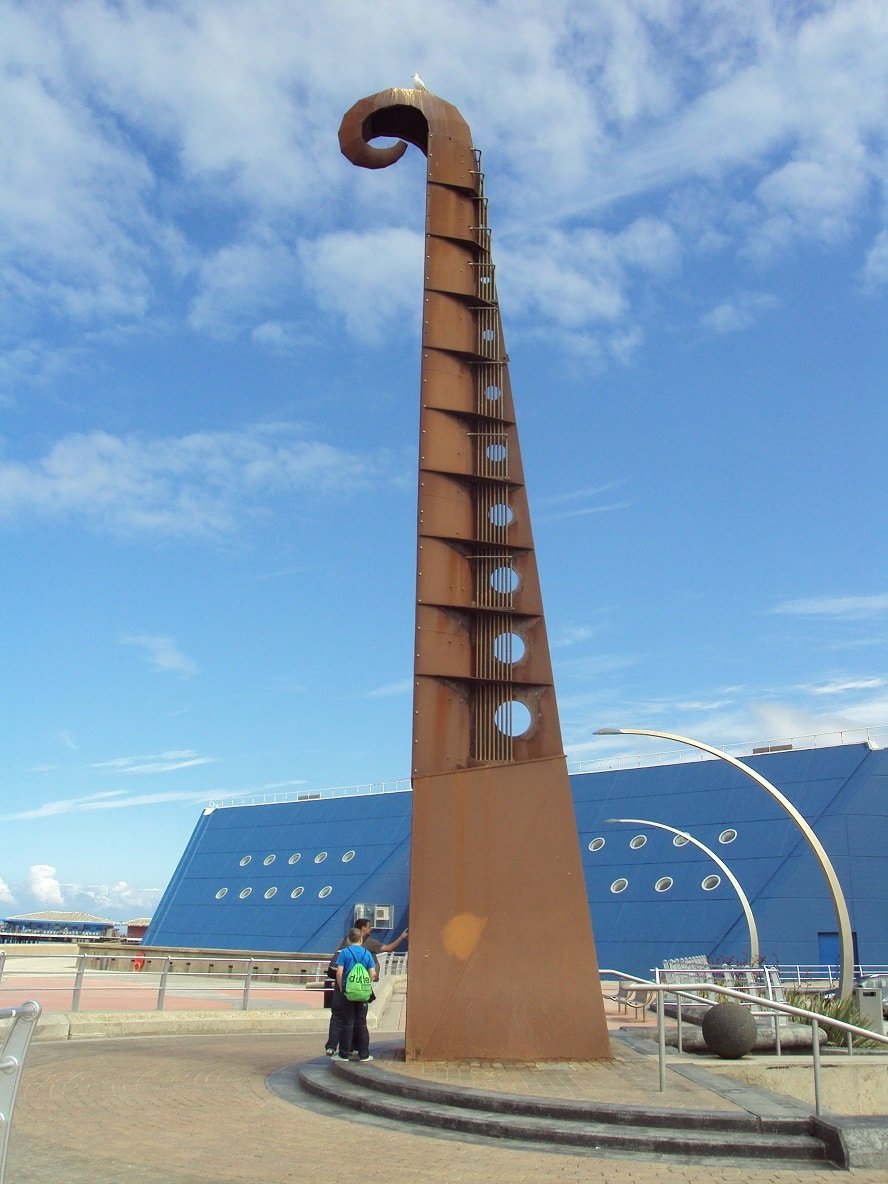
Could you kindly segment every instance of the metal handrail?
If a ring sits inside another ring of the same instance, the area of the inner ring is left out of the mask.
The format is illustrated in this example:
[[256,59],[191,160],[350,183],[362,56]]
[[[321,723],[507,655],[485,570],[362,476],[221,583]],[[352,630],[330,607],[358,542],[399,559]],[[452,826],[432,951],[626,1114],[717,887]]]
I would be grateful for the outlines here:
[[[715,983],[658,983],[619,971],[601,969],[600,977],[614,977],[640,985],[656,994],[659,1083],[660,1093],[666,1091],[665,1030],[664,995],[674,993],[677,997],[712,1004],[695,993],[703,986],[707,992],[714,992],[753,1006],[757,1012],[774,1012],[777,1056],[781,1055],[777,1022],[779,1014],[796,1016],[810,1023],[812,1030],[812,1063],[814,1078],[815,1112],[818,1116],[822,1111],[822,1093],[819,1033],[820,1025],[835,1028],[846,1033],[850,1043],[855,1035],[884,1045],[888,1051],[888,1036],[844,1021],[776,1000],[764,999],[759,996]],[[681,1012],[679,1003],[677,1013],[680,1053]]]
[[[224,967],[226,961],[218,955],[207,956],[152,954],[137,949],[118,960],[138,971],[150,960],[151,966],[146,972],[131,976],[124,968],[110,969],[100,964],[112,956],[90,953],[40,957],[41,964],[63,959],[66,964],[62,972],[54,972],[49,969],[29,973],[37,978],[40,974],[64,976],[65,981],[59,985],[40,987],[41,994],[67,993],[71,995],[70,1011],[80,1012],[83,992],[115,991],[149,987],[156,990],[155,1010],[165,1010],[167,996],[176,980],[175,991],[179,996],[206,993],[209,979],[214,990],[240,996],[240,1009],[249,1009],[251,990],[258,986],[309,993],[323,991],[330,956],[284,959],[232,951],[232,962],[238,964],[236,970],[201,971],[200,966]],[[379,981],[384,982],[387,977],[405,974],[408,954],[389,952],[379,954]],[[116,978],[113,982],[91,983],[87,971]],[[7,990],[12,988],[16,974],[7,964]],[[200,979],[200,984],[181,986],[181,980]]]
[[15,1104],[26,1054],[42,1010],[40,1004],[35,1001],[27,1001],[17,1007],[0,1009],[0,1021],[13,1020],[0,1051],[0,1184],[4,1177],[7,1150]]

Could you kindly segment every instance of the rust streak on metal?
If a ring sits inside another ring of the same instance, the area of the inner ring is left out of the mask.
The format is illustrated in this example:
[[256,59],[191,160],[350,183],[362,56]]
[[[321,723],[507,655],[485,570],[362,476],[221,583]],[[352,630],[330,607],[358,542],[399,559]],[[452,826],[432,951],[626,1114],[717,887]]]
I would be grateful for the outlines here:
[[[355,164],[374,170],[397,162],[411,143],[427,156],[427,183],[421,384],[413,758],[414,796],[410,902],[411,968],[406,1044],[410,1059],[603,1059],[610,1056],[588,907],[563,748],[497,291],[481,159],[459,110],[427,91],[394,88],[358,102],[344,117],[340,131],[341,151]],[[568,965],[552,980],[529,967],[529,938],[543,938],[549,948],[563,952]],[[386,148],[371,144],[378,137],[397,141]]]

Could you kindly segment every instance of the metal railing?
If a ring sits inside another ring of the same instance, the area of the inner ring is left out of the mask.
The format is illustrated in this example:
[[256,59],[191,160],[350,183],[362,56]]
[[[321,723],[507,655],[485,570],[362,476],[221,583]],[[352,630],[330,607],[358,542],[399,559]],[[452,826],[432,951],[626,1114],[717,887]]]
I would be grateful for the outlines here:
[[27,1001],[15,1008],[0,1008],[0,1022],[11,1021],[11,1025],[6,1035],[0,1054],[0,1184],[4,1178],[7,1150],[15,1104],[25,1059],[41,1010],[40,1004],[34,1001]]
[[752,1007],[754,1014],[773,1015],[776,1055],[782,1057],[782,1052],[778,1020],[783,1015],[796,1017],[811,1025],[812,1033],[812,1065],[814,1077],[815,1114],[820,1115],[822,1111],[821,1053],[819,1039],[819,1030],[821,1026],[834,1028],[846,1034],[848,1054],[853,1053],[853,1037],[859,1037],[883,1045],[888,1053],[888,1036],[844,1021],[776,1000],[768,999],[716,983],[658,983],[619,971],[604,969],[599,972],[602,979],[613,978],[645,989],[655,994],[656,1001],[659,1091],[666,1092],[665,995],[676,995],[677,1052],[682,1053],[682,1028],[681,1003],[682,999],[712,1007],[712,1000],[699,994],[700,990],[725,996]]
[[[0,962],[0,982],[4,991],[14,990],[16,980],[27,979],[27,989],[40,995],[46,1008],[50,997],[70,995],[69,1011],[80,1012],[87,996],[115,993],[117,1010],[166,1010],[169,998],[200,998],[205,1007],[207,1002],[248,1011],[253,991],[262,991],[266,1007],[271,1000],[283,1007],[299,1006],[299,998],[323,992],[330,956],[285,959],[233,954],[230,963],[216,955],[204,957],[188,955],[152,955],[136,949],[131,956],[111,958],[100,954],[52,955],[37,957],[9,955]],[[383,953],[378,956],[380,984],[388,977],[406,973],[407,954]],[[120,1007],[120,994],[131,994],[133,1006]],[[28,965],[24,970],[12,969],[17,960]],[[112,961],[124,964],[116,968],[106,965]],[[61,962],[65,965],[55,970],[51,964]]]

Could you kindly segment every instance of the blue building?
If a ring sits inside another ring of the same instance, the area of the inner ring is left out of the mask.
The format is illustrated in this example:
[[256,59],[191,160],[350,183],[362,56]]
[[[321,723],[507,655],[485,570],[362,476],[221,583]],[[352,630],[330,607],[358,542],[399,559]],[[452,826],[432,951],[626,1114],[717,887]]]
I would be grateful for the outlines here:
[[[756,918],[763,958],[785,964],[835,963],[838,959],[837,923],[825,879],[804,837],[779,805],[738,770],[718,759],[573,775],[570,780],[600,965],[643,975],[667,958],[696,954],[743,962],[748,956],[748,932],[735,889],[705,853],[665,832],[607,822],[620,815],[656,821],[687,831],[719,854],[743,886]],[[407,925],[411,796],[405,791],[258,805],[207,808],[201,816],[144,939],[144,945],[319,954],[334,949],[357,914],[371,915],[381,936]],[[888,963],[888,883],[883,860],[888,824],[888,751],[856,744],[755,755],[744,759],[791,800],[820,837],[843,886],[855,936],[857,962]],[[545,932],[531,939],[543,955],[548,946]]]

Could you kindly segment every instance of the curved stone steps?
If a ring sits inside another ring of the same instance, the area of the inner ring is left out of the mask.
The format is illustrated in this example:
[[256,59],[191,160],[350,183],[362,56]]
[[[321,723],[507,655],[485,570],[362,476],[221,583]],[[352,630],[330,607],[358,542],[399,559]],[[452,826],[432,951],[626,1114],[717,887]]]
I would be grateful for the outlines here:
[[803,1117],[761,1118],[741,1112],[683,1111],[507,1095],[421,1081],[368,1065],[326,1060],[309,1062],[300,1069],[299,1080],[304,1090],[333,1104],[397,1122],[494,1139],[554,1144],[592,1151],[613,1151],[726,1160],[765,1161],[786,1166],[829,1162],[832,1156],[827,1144],[815,1135],[812,1120]]

